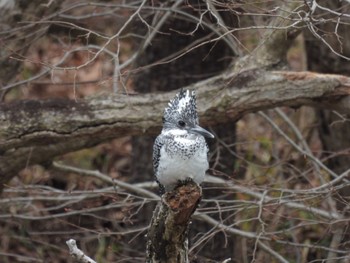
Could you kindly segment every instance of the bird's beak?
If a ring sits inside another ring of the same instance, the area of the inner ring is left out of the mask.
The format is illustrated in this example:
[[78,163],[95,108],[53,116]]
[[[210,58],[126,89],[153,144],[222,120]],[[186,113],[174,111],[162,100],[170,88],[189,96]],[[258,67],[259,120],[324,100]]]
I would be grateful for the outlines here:
[[215,136],[211,133],[205,129],[197,125],[194,127],[189,129],[190,132],[192,133],[199,134],[205,137],[211,138],[215,138]]

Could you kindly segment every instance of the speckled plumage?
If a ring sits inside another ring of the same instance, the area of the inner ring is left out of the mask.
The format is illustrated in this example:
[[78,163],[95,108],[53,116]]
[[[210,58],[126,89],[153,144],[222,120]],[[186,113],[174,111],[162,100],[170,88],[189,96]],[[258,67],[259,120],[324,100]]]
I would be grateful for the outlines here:
[[173,123],[180,119],[188,120],[194,124],[198,125],[198,120],[196,100],[195,91],[186,90],[182,90],[177,94],[176,94],[175,98],[168,103],[168,107],[165,108],[164,113],[163,123],[167,122],[169,123]]
[[213,138],[213,135],[199,126],[198,125],[198,118],[196,106],[196,99],[194,91],[182,90],[169,103],[164,112],[163,123],[163,129],[160,135],[156,138],[153,149],[153,162],[155,174],[158,183],[168,191],[173,189],[178,183],[190,179],[199,184],[204,180],[205,173],[208,168],[208,162],[207,157],[208,149],[204,136]]

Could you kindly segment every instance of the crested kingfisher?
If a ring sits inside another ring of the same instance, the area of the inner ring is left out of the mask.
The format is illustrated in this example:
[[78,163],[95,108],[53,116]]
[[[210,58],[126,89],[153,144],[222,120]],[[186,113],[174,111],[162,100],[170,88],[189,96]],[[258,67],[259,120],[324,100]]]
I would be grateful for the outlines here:
[[153,164],[156,179],[160,186],[161,190],[169,191],[174,189],[177,185],[182,184],[188,181],[193,181],[199,185],[204,181],[205,173],[209,167],[208,160],[208,147],[204,137],[210,138],[214,138],[213,134],[199,126],[199,122],[197,113],[196,96],[194,91],[186,90],[182,89],[168,104],[164,111],[163,124],[163,128],[160,135],[156,138],[153,149]]

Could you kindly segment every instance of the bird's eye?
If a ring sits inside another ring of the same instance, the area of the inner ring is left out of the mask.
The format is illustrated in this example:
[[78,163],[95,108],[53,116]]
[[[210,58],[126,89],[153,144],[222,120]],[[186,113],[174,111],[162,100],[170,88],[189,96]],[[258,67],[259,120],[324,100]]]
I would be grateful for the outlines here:
[[179,122],[178,120],[178,125],[181,127],[185,127],[186,125],[186,123],[184,121],[180,120]]

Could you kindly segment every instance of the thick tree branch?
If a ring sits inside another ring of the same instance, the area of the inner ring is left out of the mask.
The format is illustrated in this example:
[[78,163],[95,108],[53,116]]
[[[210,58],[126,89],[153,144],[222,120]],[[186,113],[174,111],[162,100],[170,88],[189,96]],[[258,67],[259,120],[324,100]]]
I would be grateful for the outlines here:
[[[174,92],[160,94],[126,95],[94,98],[89,100],[75,101],[60,100],[34,101],[19,101],[8,104],[0,104],[0,180],[1,186],[27,165],[48,162],[54,157],[72,151],[93,146],[110,139],[128,135],[157,134],[160,128],[164,106],[174,94]],[[223,74],[187,87],[197,90],[198,105],[202,126],[235,121],[245,114],[275,107],[282,106],[298,107],[304,105],[337,110],[343,113],[350,113],[350,78],[338,75],[330,75],[307,72],[295,72],[250,70],[235,74]]]

